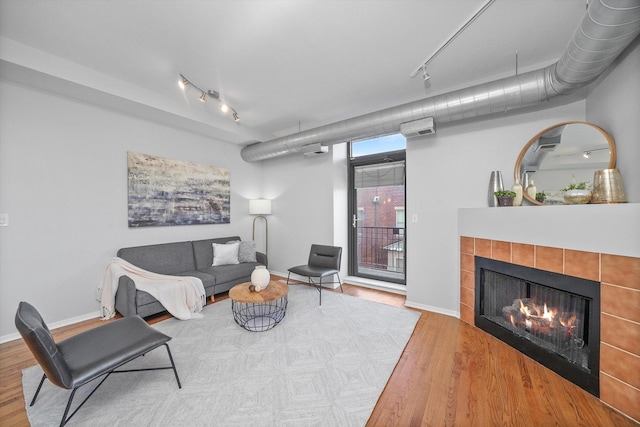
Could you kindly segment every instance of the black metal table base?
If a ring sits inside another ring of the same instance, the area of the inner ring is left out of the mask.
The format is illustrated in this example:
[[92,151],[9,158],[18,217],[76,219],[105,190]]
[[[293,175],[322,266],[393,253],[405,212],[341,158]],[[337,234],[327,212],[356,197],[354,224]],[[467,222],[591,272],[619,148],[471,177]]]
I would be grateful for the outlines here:
[[256,303],[245,303],[232,300],[232,310],[235,322],[240,326],[245,329],[252,332],[262,332],[271,329],[281,322],[285,315],[288,302],[288,298],[286,294],[283,297],[273,301]]

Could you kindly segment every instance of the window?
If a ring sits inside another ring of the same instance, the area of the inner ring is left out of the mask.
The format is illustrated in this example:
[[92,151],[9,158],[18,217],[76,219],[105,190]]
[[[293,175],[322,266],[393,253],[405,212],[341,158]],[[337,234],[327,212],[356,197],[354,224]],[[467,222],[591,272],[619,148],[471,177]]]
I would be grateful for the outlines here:
[[397,151],[404,151],[406,148],[406,138],[400,134],[393,134],[385,136],[361,140],[353,141],[351,143],[351,158],[353,159],[364,156],[375,154]]

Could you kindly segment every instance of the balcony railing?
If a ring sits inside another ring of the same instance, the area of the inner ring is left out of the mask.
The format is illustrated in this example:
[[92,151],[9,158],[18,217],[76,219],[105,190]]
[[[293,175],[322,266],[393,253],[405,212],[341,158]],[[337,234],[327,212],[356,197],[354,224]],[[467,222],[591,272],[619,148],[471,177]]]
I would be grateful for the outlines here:
[[375,275],[376,271],[398,273],[404,276],[405,268],[404,245],[404,227],[358,227],[357,231],[358,255],[358,270],[376,270],[372,273]]

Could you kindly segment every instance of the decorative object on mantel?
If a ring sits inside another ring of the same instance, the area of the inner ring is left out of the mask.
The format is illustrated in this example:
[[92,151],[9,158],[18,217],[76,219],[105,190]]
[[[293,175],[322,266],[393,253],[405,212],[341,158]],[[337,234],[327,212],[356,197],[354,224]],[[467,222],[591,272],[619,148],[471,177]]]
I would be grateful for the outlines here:
[[594,124],[580,121],[570,121],[556,124],[543,130],[531,138],[521,151],[516,161],[514,169],[514,179],[519,178],[524,188],[528,186],[531,178],[535,178],[538,186],[546,195],[544,202],[539,201],[535,196],[524,193],[522,198],[534,205],[556,205],[565,203],[561,189],[575,175],[579,181],[590,181],[596,169],[615,168],[616,162],[616,149],[614,140],[607,132]]
[[501,171],[492,171],[490,176],[488,196],[488,207],[494,207],[498,206],[498,201],[495,195],[495,192],[504,190],[502,176]]
[[572,183],[567,187],[563,189],[564,193],[563,197],[566,204],[588,204],[592,197],[592,192],[589,183],[583,181],[578,183]]
[[253,221],[253,240],[255,241],[256,220],[259,218],[263,219],[265,222],[265,254],[268,254],[268,226],[267,219],[264,215],[271,215],[271,200],[267,199],[254,199],[249,201],[249,215],[256,215]]
[[234,121],[238,122],[240,120],[237,111],[227,103],[221,99],[219,92],[213,90],[209,90],[205,91],[196,86],[193,82],[189,80],[180,73],[180,78],[178,82],[178,86],[184,91],[186,91],[189,85],[193,87],[200,92],[199,99],[202,103],[206,102],[207,98],[212,98],[220,103],[220,110],[226,114],[231,110]]
[[546,192],[540,192],[536,193],[536,201],[538,201],[540,203],[544,204],[545,201],[547,196],[545,193]]
[[152,155],[127,152],[128,176],[128,227],[210,224],[230,224],[230,169],[164,158]]
[[523,195],[523,187],[521,183],[519,178],[516,178],[511,190],[512,191],[516,194],[515,198],[513,202],[513,206],[520,206],[522,205]]
[[533,179],[532,178],[529,182],[528,186],[526,188],[526,193],[531,199],[535,200],[537,189],[536,187]]
[[593,187],[593,193],[591,203],[597,204],[616,203],[626,203],[627,201],[622,179],[619,169],[615,168],[613,169],[607,169],[597,170],[594,172]]
[[514,206],[514,200],[516,196],[516,192],[508,190],[503,190],[505,191],[498,191],[494,193],[498,201],[498,206]]
[[256,290],[260,289],[261,290],[266,289],[270,282],[270,274],[266,267],[267,266],[260,265],[255,267],[251,275],[251,281],[252,285],[256,288]]

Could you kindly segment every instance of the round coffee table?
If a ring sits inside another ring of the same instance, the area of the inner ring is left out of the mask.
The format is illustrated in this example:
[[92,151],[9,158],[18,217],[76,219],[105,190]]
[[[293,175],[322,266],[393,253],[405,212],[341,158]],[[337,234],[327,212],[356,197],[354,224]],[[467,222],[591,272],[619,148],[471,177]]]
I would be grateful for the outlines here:
[[281,322],[285,315],[288,302],[288,295],[289,288],[286,284],[279,282],[271,281],[265,290],[258,292],[253,292],[249,291],[250,282],[243,283],[235,286],[229,291],[229,297],[232,301],[232,312],[236,323],[243,328],[249,331],[256,332],[266,331],[274,327]]

